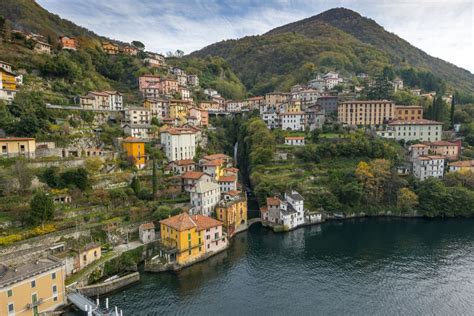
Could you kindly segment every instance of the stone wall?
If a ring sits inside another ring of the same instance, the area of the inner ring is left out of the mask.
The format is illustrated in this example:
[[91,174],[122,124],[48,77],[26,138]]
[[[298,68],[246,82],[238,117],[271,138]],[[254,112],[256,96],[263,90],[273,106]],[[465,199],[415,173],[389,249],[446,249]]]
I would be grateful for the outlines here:
[[82,287],[77,289],[84,295],[91,297],[95,297],[98,296],[115,291],[122,288],[139,281],[140,280],[140,276],[139,272],[135,272],[119,278],[108,282],[97,284]]

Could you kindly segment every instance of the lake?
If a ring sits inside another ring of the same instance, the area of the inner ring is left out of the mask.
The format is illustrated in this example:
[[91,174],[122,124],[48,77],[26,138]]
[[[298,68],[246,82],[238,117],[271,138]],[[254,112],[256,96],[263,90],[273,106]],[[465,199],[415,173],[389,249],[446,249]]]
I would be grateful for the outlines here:
[[364,315],[371,314],[384,315],[407,314],[474,314],[474,220],[460,219],[443,220],[378,218],[333,222],[302,228],[283,234],[276,234],[256,224],[248,231],[237,235],[228,251],[177,273],[143,274],[141,282],[118,293],[110,295],[110,303],[123,309],[125,315],[181,314],[190,315],[250,315],[339,314]]

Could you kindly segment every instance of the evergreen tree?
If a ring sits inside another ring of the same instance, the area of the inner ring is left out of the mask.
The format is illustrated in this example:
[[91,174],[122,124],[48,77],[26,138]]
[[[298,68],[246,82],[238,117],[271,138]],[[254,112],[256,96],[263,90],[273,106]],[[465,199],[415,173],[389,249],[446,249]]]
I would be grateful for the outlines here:
[[152,183],[153,197],[153,199],[155,199],[157,191],[157,180],[156,167],[155,156],[153,155],[152,163],[153,163]]
[[375,82],[374,83],[369,89],[367,94],[367,98],[373,100],[390,99],[392,94],[392,87],[390,83],[386,77],[382,74],[380,74],[375,78]]
[[53,219],[54,215],[54,203],[51,197],[47,195],[43,192],[37,192],[33,197],[30,203],[31,212],[30,215],[30,222],[34,225],[42,224],[42,226],[49,220]]
[[141,190],[141,185],[139,180],[137,176],[134,176],[130,185],[130,186],[137,195]]
[[454,123],[455,105],[455,98],[457,97],[457,93],[453,93],[451,101],[450,118],[450,126],[453,130],[454,128]]

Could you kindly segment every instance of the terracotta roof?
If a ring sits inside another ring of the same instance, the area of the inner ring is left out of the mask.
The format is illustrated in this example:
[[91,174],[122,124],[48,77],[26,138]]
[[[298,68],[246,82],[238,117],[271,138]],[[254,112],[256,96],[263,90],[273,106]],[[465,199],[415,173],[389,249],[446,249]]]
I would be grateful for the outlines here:
[[219,159],[216,160],[206,161],[201,164],[204,166],[219,166],[221,165],[226,161]]
[[474,160],[466,160],[462,161],[458,161],[450,163],[449,162],[449,166],[462,167],[474,167]]
[[155,227],[154,223],[150,222],[149,223],[145,223],[140,225],[141,228],[144,229],[148,230],[152,229],[156,228]]
[[224,170],[225,172],[238,173],[239,171],[239,169],[234,167],[229,167],[231,168],[225,168]]
[[428,147],[427,145],[423,144],[414,144],[409,147],[411,148],[423,148]]
[[162,132],[164,133],[168,133],[174,135],[188,134],[192,134],[196,133],[193,129],[189,128],[171,128]]
[[285,140],[303,140],[306,138],[304,137],[285,137]]
[[8,137],[4,138],[0,138],[0,141],[24,141],[35,140],[35,138],[29,138],[13,137]]
[[122,141],[125,142],[129,143],[133,142],[144,143],[144,141],[140,139],[135,137],[130,136],[126,138]]
[[260,208],[260,211],[263,212],[267,212],[268,210],[269,209],[265,206],[264,206]]
[[419,119],[417,120],[394,120],[390,122],[389,121],[389,125],[442,125],[442,123],[440,122],[424,119]]
[[204,156],[203,159],[210,160],[226,159],[230,159],[230,156],[220,153],[219,154],[215,154],[209,155]]
[[412,105],[395,105],[396,109],[423,109],[423,107],[422,106]]
[[179,160],[173,161],[169,164],[173,163],[179,166],[195,164],[194,160],[192,159],[185,159],[183,160]]
[[160,225],[161,224],[168,226],[178,231],[183,231],[188,230],[195,227],[197,231],[205,230],[214,227],[221,226],[222,222],[219,221],[210,217],[205,216],[201,215],[190,215],[187,213],[181,213],[181,214],[174,216],[164,220],[160,221]]
[[224,194],[232,196],[236,196],[241,194],[241,191],[237,190],[231,190],[227,192]]
[[183,174],[180,176],[184,179],[189,179],[196,180],[202,177],[205,173],[197,171],[188,171]]
[[444,161],[445,157],[444,156],[436,155],[429,155],[425,156],[420,156],[415,159],[422,160],[439,160],[443,159]]
[[267,201],[267,206],[278,206],[280,205],[280,201],[278,197],[269,197],[265,200]]
[[425,142],[424,144],[428,145],[429,146],[457,146],[458,144],[454,142],[444,141],[435,141],[433,142]]
[[352,100],[354,101],[349,101],[341,102],[341,104],[370,104],[387,103],[393,103],[392,101],[384,100],[369,100],[365,101],[357,100]]
[[104,92],[95,91],[92,91],[88,93],[90,94],[102,96],[104,96],[108,97],[109,95],[108,93]]
[[236,180],[236,176],[232,175],[228,176],[223,176],[219,177],[218,182],[235,182]]

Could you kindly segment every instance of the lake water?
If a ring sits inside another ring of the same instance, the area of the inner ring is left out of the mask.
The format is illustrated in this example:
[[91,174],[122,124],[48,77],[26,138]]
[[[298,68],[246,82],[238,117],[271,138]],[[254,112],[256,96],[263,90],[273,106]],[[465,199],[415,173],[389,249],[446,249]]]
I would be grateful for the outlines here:
[[117,305],[128,315],[178,314],[193,315],[258,315],[347,314],[356,315],[435,314],[439,315],[456,314],[474,314],[474,220],[365,219],[341,222],[332,222],[300,229],[284,234],[276,234],[258,225],[237,236],[228,251],[178,273],[143,274],[141,282],[109,297],[112,305]]

